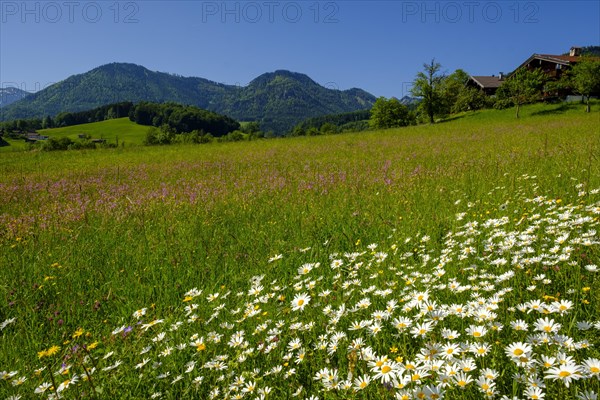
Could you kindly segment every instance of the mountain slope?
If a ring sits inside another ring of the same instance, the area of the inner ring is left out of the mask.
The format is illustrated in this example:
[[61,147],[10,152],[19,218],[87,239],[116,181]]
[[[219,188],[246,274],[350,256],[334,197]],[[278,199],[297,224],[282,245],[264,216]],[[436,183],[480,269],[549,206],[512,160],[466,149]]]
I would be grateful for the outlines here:
[[55,115],[64,111],[83,111],[111,103],[126,101],[174,102],[193,105],[244,121],[260,121],[262,130],[271,130],[283,134],[297,123],[307,118],[327,114],[353,111],[370,107],[376,99],[371,94],[359,89],[341,91],[328,89],[316,83],[306,75],[285,71],[262,74],[245,87],[221,84],[202,78],[186,77],[151,71],[135,64],[113,63],[96,68],[86,73],[73,76],[2,109],[0,119],[7,120]]
[[12,87],[5,88],[0,88],[0,108],[5,107],[30,95],[30,93],[20,89]]
[[261,121],[263,125],[267,125],[277,132],[288,130],[307,116],[316,116],[346,112],[370,108],[376,98],[368,93],[359,89],[353,89],[342,91],[328,89],[316,83],[306,75],[281,70],[262,75],[251,81],[249,85],[228,96],[220,112],[242,120],[254,120]]

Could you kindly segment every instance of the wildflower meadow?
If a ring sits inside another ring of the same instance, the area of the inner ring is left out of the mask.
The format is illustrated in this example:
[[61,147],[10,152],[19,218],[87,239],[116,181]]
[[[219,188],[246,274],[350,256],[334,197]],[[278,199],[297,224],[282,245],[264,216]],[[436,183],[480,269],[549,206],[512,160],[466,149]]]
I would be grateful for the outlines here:
[[444,124],[356,134],[200,146],[142,147],[49,153],[32,152],[3,154],[0,163],[0,398],[14,399],[430,399],[597,399],[600,388],[600,153],[599,113],[551,112],[551,106],[526,106],[523,119],[514,121],[509,110],[474,113]]

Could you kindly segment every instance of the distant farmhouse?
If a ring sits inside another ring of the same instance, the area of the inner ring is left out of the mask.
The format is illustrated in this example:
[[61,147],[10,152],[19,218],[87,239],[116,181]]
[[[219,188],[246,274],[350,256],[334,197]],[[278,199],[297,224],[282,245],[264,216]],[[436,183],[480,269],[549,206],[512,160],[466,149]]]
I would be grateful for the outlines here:
[[49,138],[48,136],[42,135],[39,134],[34,132],[31,132],[24,135],[24,138],[27,143],[36,143],[36,142],[48,140]]
[[[552,81],[560,79],[561,76],[576,63],[582,60],[582,47],[571,47],[569,55],[534,54],[531,56],[515,69],[515,71],[524,68],[530,70],[541,69],[546,76]],[[487,95],[493,96],[504,80],[509,78],[514,72],[508,75],[501,73],[497,76],[471,76],[466,86],[474,87],[481,90]],[[561,93],[563,96],[573,93]]]
[[493,96],[498,88],[504,82],[505,76],[502,72],[497,76],[471,76],[466,86],[474,87],[483,91],[486,95]]

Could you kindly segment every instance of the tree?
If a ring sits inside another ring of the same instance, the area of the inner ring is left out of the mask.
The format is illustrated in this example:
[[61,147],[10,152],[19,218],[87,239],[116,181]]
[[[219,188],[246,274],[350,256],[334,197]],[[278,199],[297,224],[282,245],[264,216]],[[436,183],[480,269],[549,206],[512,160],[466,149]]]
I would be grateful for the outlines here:
[[440,73],[441,68],[441,64],[432,59],[431,63],[427,63],[423,64],[424,71],[418,73],[414,81],[411,91],[412,95],[421,99],[418,109],[428,117],[430,123],[435,123],[434,116],[440,114],[443,110],[444,106],[442,88],[443,90],[444,75]]
[[50,116],[45,116],[42,122],[42,129],[54,128],[54,122]]
[[508,102],[516,107],[516,118],[519,118],[519,113],[521,105],[539,100],[542,88],[547,78],[540,69],[530,70],[521,68],[508,77],[498,89],[496,93],[497,99],[501,102]]
[[374,129],[383,129],[406,126],[414,123],[414,118],[408,108],[395,98],[387,100],[385,97],[379,97],[371,109],[371,115],[369,122],[370,127]]
[[451,112],[456,113],[466,111],[470,111],[477,110],[488,107],[490,104],[490,98],[484,94],[481,90],[471,87],[463,87],[458,94],[452,107]]
[[591,94],[600,92],[600,61],[597,61],[589,59],[585,59],[574,65],[572,69],[571,78],[572,85],[576,92],[587,98],[586,105],[586,112],[590,113],[590,103],[589,103]]
[[468,89],[465,85],[469,78],[469,74],[461,69],[457,69],[455,72],[449,75],[443,80],[442,89],[442,97],[444,105],[443,110],[445,114],[456,112],[455,105],[465,90]]

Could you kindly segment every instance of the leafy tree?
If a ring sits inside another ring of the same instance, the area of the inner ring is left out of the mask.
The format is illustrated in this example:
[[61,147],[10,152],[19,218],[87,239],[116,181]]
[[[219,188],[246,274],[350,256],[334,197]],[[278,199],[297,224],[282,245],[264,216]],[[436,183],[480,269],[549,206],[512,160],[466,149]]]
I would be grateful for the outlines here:
[[165,124],[160,127],[160,129],[154,127],[150,127],[147,132],[144,142],[145,145],[165,145],[170,144],[174,141],[175,135],[174,130]]
[[496,95],[500,105],[509,103],[516,107],[516,118],[519,118],[520,105],[536,101],[540,99],[541,91],[546,80],[546,77],[540,69],[530,70],[521,68],[508,77],[498,89]]
[[52,128],[54,127],[54,123],[53,119],[49,116],[47,116],[43,119],[42,124],[42,129]]
[[455,105],[458,99],[468,87],[464,86],[469,79],[469,74],[461,69],[457,69],[456,71],[443,79],[442,85],[443,113],[447,114],[450,113],[455,112]]
[[418,107],[421,112],[428,117],[430,123],[435,123],[434,117],[444,112],[443,89],[444,75],[440,73],[441,68],[441,64],[432,59],[430,63],[423,64],[424,71],[418,73],[414,81],[411,91],[412,95],[421,99]]
[[590,96],[594,93],[600,92],[600,61],[585,59],[574,65],[572,69],[571,78],[572,85],[575,91],[587,98],[586,105],[586,112],[590,113]]
[[51,138],[44,142],[42,146],[42,150],[49,151],[68,150],[74,143],[69,137],[63,137],[58,139]]
[[307,131],[306,134],[308,136],[318,136],[322,133],[314,127],[310,127]]
[[320,129],[321,133],[325,135],[330,134],[337,133],[337,127],[333,124],[329,122],[323,124]]
[[376,101],[371,110],[371,116],[369,122],[370,127],[376,129],[383,129],[406,126],[414,123],[414,117],[407,107],[401,103],[396,98],[388,99],[381,97],[376,100]]
[[259,122],[254,121],[246,123],[244,126],[241,127],[241,131],[247,134],[255,134],[259,132],[260,132],[260,126]]
[[482,109],[487,107],[491,105],[490,98],[483,93],[482,91],[472,87],[463,87],[459,92],[452,107],[451,112],[456,113],[466,111],[470,111]]
[[[328,123],[334,126],[336,132],[355,130],[363,130],[368,129],[368,120],[370,119],[371,109],[366,110],[362,110],[338,114],[329,114],[310,118],[303,121],[294,127],[289,134],[291,136],[302,136],[306,134],[306,130],[312,127],[321,130],[323,126]],[[356,124],[360,122],[361,124]]]

